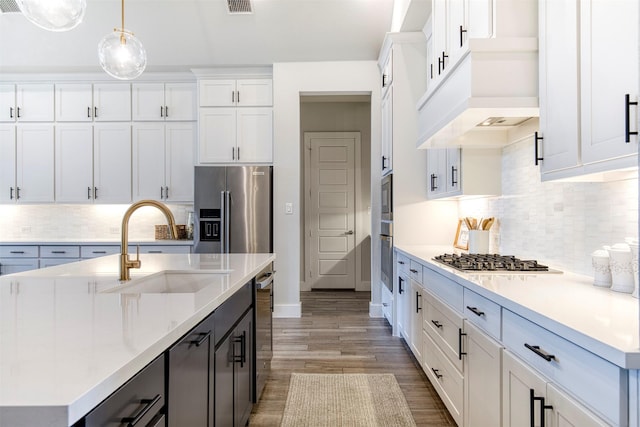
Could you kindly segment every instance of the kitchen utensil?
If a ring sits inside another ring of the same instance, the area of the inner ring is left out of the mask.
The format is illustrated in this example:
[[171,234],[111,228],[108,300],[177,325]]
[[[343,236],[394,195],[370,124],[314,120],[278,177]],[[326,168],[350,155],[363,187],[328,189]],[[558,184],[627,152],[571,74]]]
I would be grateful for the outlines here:
[[490,217],[487,222],[483,228],[483,230],[489,230],[495,221],[495,219],[494,217]]
[[472,230],[473,229],[472,224],[470,217],[465,217],[464,220],[468,230]]
[[605,287],[611,287],[612,283],[612,278],[611,274],[609,252],[606,250],[597,250],[592,253],[592,264],[594,271],[594,286]]

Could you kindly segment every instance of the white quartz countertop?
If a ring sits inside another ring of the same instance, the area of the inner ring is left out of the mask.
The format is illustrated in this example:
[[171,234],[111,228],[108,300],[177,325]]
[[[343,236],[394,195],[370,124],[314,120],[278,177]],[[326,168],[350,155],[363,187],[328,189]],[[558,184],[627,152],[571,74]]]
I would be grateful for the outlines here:
[[[207,316],[224,301],[275,259],[274,254],[142,254],[142,268],[131,270],[132,280],[127,286],[119,283],[119,254],[70,264],[0,277],[0,426],[20,427],[41,425],[64,426],[73,424]],[[170,276],[191,273],[196,285],[191,289],[182,289],[180,293],[148,293],[136,284],[163,273]]]
[[625,369],[640,369],[640,341],[639,316],[640,301],[629,294],[613,292],[609,289],[594,286],[592,277],[565,272],[561,274],[477,274],[461,272],[432,260],[434,256],[453,252],[451,247],[417,246],[400,246],[395,247],[407,255],[416,259],[429,268],[481,295],[490,299],[511,311]]

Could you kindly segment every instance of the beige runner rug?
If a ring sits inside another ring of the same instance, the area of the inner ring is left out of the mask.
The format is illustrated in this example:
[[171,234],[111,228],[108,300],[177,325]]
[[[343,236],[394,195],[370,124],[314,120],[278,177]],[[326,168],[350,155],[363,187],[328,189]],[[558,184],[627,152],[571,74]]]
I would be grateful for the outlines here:
[[387,427],[396,426],[400,427],[416,425],[404,396],[393,374],[306,374],[292,373],[281,427]]

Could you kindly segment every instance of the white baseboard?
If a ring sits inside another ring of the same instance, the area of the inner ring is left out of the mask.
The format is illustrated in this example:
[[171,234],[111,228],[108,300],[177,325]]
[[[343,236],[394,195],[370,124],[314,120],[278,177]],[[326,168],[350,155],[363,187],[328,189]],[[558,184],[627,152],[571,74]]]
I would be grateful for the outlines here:
[[299,303],[297,304],[275,304],[274,307],[273,318],[301,318],[301,304]]
[[374,318],[380,318],[384,317],[383,312],[383,308],[382,304],[378,303],[374,304],[375,303],[370,302],[369,307],[369,317]]

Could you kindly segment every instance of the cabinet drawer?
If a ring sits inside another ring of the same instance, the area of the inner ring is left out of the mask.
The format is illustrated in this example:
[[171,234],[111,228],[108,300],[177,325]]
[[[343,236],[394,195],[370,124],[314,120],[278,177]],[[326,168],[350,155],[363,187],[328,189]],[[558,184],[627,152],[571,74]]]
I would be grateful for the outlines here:
[[92,258],[120,253],[120,245],[104,245],[100,246],[81,246],[81,258]]
[[[190,254],[190,246],[184,245],[160,245],[146,246],[140,245],[140,253],[149,254],[161,254],[163,253],[168,254]],[[130,253],[136,253],[136,247],[131,245],[130,249]]]
[[423,342],[424,346],[423,355],[423,367],[428,377],[452,416],[458,426],[462,426],[463,412],[463,395],[464,385],[463,376],[440,350],[428,334],[423,332]]
[[476,293],[465,288],[463,293],[465,310],[464,315],[469,321],[482,329],[497,340],[501,340],[501,306]]
[[409,273],[410,277],[417,282],[421,284],[423,283],[423,278],[422,265],[414,260],[410,260]]
[[39,255],[39,250],[38,246],[16,245],[10,246],[0,246],[0,257],[5,258],[37,258]]
[[423,315],[423,328],[432,339],[449,359],[458,371],[462,372],[463,368],[463,362],[461,356],[461,343],[463,323],[463,318],[452,309],[428,292],[425,292],[425,311]]
[[214,335],[216,347],[223,339],[226,335],[252,304],[252,282],[248,282],[228,299],[219,307],[214,312]]
[[426,267],[423,270],[423,283],[425,288],[459,313],[463,313],[463,287],[449,279],[446,278],[433,270]]
[[79,246],[40,246],[40,258],[80,258],[80,251]]
[[45,268],[69,263],[78,261],[81,259],[77,258],[40,258],[39,261],[39,268]]
[[505,347],[516,354],[531,366],[539,371],[553,382],[567,390],[592,409],[617,425],[625,424],[627,408],[626,393],[621,393],[621,390],[627,390],[628,380],[624,370],[616,366],[563,338],[507,310],[503,310],[503,343]]
[[85,419],[85,427],[112,425],[113,421],[125,418],[139,418],[139,426],[148,425],[154,420],[165,404],[164,387],[164,355],[161,355],[142,370],[87,415]]
[[399,273],[404,273],[408,275],[409,273],[410,264],[410,260],[407,256],[400,253],[397,253],[397,268]]

